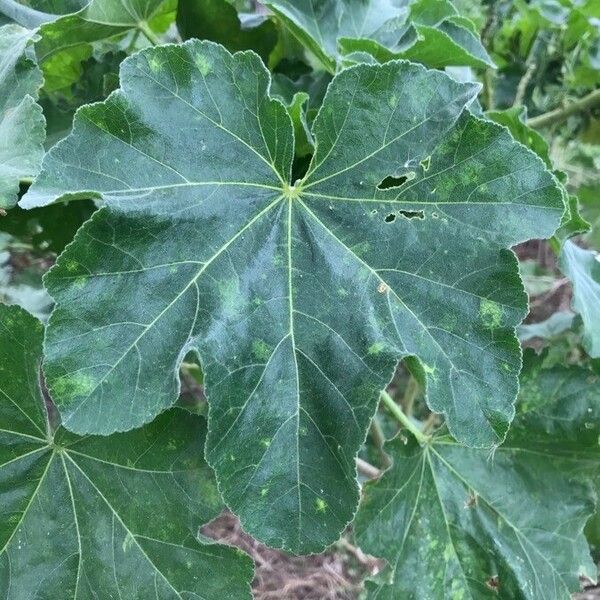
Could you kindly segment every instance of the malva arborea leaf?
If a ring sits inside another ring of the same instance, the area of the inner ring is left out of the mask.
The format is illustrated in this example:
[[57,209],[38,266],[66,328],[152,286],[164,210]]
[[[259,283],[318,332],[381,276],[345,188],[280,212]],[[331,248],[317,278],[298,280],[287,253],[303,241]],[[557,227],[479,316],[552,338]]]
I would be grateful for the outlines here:
[[45,205],[63,197],[98,197],[105,206],[82,228],[44,281],[57,304],[46,335],[45,376],[68,429],[80,433],[111,433],[142,425],[173,404],[178,394],[178,367],[187,352],[195,349],[201,358],[210,408],[206,457],[215,470],[224,499],[250,533],[271,545],[302,552],[317,551],[334,541],[353,515],[358,498],[354,458],[364,438],[381,389],[387,384],[398,360],[408,356],[426,384],[428,406],[444,414],[455,437],[473,446],[492,446],[503,439],[513,415],[521,353],[513,330],[527,312],[526,298],[510,246],[528,238],[550,236],[564,211],[560,192],[539,158],[512,139],[506,129],[474,117],[465,108],[477,95],[478,85],[458,83],[444,74],[403,61],[343,70],[332,82],[312,130],[317,148],[306,176],[292,183],[293,127],[284,105],[269,96],[269,74],[253,52],[231,54],[214,43],[192,41],[145,50],[123,62],[120,89],[104,102],[79,109],[72,134],[49,151],[40,176],[21,203],[26,207]]
[[34,598],[78,599],[95,597],[140,599],[163,598],[249,599],[253,571],[251,559],[230,547],[197,540],[198,527],[217,515],[222,507],[214,476],[201,455],[206,429],[203,419],[174,407],[146,427],[109,437],[73,435],[48,417],[40,383],[43,328],[40,322],[19,307],[0,305],[0,595],[15,600]]
[[590,481],[598,476],[600,461],[598,434],[600,430],[599,379],[589,370],[575,366],[542,369],[541,361],[530,349],[527,353],[516,417],[505,443],[493,453],[467,448],[454,442],[443,430],[423,447],[400,436],[384,446],[394,465],[378,480],[365,485],[361,506],[353,525],[356,539],[363,551],[386,559],[389,565],[386,576],[367,584],[368,598],[386,599],[413,598],[421,600],[509,598],[569,600],[572,592],[580,590],[580,575],[594,580],[597,572],[582,530],[596,507]]

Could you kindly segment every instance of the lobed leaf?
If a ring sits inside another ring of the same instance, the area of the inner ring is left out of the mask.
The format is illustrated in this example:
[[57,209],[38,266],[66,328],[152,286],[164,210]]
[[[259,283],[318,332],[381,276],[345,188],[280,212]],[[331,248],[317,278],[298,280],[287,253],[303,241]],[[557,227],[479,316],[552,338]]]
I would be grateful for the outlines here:
[[506,441],[493,454],[460,446],[446,436],[440,436],[424,447],[400,436],[385,446],[395,463],[379,480],[366,485],[364,499],[354,524],[356,539],[364,551],[385,558],[390,565],[391,582],[368,583],[369,598],[478,599],[490,598],[571,599],[570,593],[579,589],[579,574],[594,579],[596,571],[582,529],[594,509],[594,496],[589,485],[579,480],[581,474],[597,476],[600,458],[597,440],[600,429],[600,410],[597,399],[600,389],[599,379],[583,368],[558,368],[543,372],[538,360],[529,356],[520,397],[519,412]]
[[550,236],[562,214],[561,192],[538,158],[513,140],[505,129],[472,116],[464,109],[479,91],[476,85],[458,83],[444,74],[402,61],[347,69],[333,80],[312,129],[316,150],[307,174],[294,184],[289,180],[294,146],[293,127],[284,105],[269,97],[269,75],[257,55],[247,52],[232,55],[215,43],[192,41],[144,51],[122,63],[121,88],[102,103],[79,109],[72,134],[49,151],[43,171],[21,203],[26,207],[47,204],[63,197],[99,197],[105,206],[82,228],[45,280],[57,304],[47,331],[45,367],[48,383],[68,429],[80,433],[109,433],[143,425],[172,404],[178,396],[178,367],[185,353],[195,349],[201,358],[210,408],[206,457],[216,470],[222,494],[250,533],[270,544],[300,552],[318,551],[333,541],[352,518],[358,498],[354,458],[364,438],[379,395],[400,359],[408,356],[426,384],[429,406],[447,417],[452,433],[470,445],[489,446],[502,441],[513,415],[521,353],[513,330],[528,309],[515,258],[506,247],[528,238]]
[[203,420],[178,409],[169,410],[147,427],[108,438],[73,435],[59,426],[55,429],[46,412],[40,385],[40,367],[43,329],[41,323],[20,308],[0,305],[0,594],[10,599],[96,597],[99,590],[104,597],[140,598],[174,598],[191,597],[219,599],[250,598],[251,560],[230,547],[197,541],[197,528],[220,512],[221,503],[212,472],[201,457],[205,433]]

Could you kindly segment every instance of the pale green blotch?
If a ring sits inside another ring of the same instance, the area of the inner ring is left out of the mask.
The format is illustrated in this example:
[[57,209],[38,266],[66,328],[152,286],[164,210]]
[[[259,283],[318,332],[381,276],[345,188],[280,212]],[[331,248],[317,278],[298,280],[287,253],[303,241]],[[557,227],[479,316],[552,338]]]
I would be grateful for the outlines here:
[[260,493],[261,497],[265,497],[268,493],[269,492],[269,488],[267,487],[265,487],[261,489]]
[[447,544],[444,550],[443,556],[444,560],[444,561],[449,562],[453,557],[454,559],[455,552],[453,547],[451,544]]
[[481,299],[479,313],[480,311],[480,316],[483,323],[487,328],[494,329],[501,326],[503,313],[502,308],[498,303],[488,299]]
[[151,57],[148,62],[151,71],[156,72],[160,71],[162,64],[159,59],[155,56],[151,56]]
[[260,440],[260,444],[266,448],[269,448],[271,444],[271,440],[269,438],[265,438]]
[[322,513],[326,512],[327,506],[328,506],[326,501],[321,498],[317,498],[315,502],[315,507],[317,512]]
[[195,58],[195,63],[203,77],[211,72],[212,66],[210,62],[207,57],[202,54],[197,54]]
[[395,108],[397,105],[398,100],[395,94],[393,94],[389,97],[388,102],[388,103],[391,108]]
[[207,476],[202,478],[199,487],[200,494],[206,504],[213,506],[221,505],[221,498],[219,493],[215,482],[212,478]]
[[90,375],[79,372],[61,377],[55,381],[51,391],[55,395],[66,399],[70,401],[83,396],[87,396],[94,388],[96,384],[94,379]]
[[433,367],[423,362],[421,362],[422,367],[425,374],[430,376],[434,379],[436,379],[436,367]]
[[87,278],[83,276],[79,276],[81,277],[77,277],[73,283],[74,287],[80,289],[84,288],[86,286],[87,282]]
[[465,596],[465,589],[457,578],[452,581],[450,593],[452,600],[464,600]]
[[376,355],[382,352],[385,348],[385,344],[382,342],[374,342],[368,349],[368,354],[371,355]]
[[252,352],[256,359],[262,361],[266,362],[269,358],[271,354],[271,348],[264,340],[260,339],[256,340],[252,343]]
[[74,272],[78,270],[79,268],[79,264],[76,260],[69,259],[65,261],[65,266],[68,272]]
[[364,255],[369,252],[371,248],[371,244],[367,241],[366,241],[358,243],[352,246],[352,250],[355,255],[360,256]]

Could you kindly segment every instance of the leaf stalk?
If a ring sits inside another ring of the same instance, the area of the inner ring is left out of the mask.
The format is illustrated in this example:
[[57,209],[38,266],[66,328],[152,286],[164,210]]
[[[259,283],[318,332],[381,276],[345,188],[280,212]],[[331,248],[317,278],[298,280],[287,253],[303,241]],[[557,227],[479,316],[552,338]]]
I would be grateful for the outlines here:
[[380,393],[380,399],[392,414],[416,439],[421,445],[427,444],[430,440],[432,436],[424,434],[404,412],[388,393],[385,390]]
[[148,40],[151,43],[155,46],[162,44],[160,40],[153,32],[145,21],[140,21],[138,24],[138,28],[144,35]]

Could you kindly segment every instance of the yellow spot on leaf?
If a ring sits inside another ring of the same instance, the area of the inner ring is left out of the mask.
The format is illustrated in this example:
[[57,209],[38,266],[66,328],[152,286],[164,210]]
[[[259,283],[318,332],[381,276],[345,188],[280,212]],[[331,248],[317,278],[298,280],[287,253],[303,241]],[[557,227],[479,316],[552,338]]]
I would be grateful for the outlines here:
[[498,328],[502,322],[502,307],[497,303],[488,299],[482,299],[480,303],[480,316],[482,321],[485,326],[491,329]]
[[327,507],[327,502],[321,498],[317,498],[315,502],[316,511],[320,513],[324,513],[326,511]]
[[203,54],[198,54],[195,61],[198,68],[203,77],[210,73],[212,68],[211,64],[207,58]]

